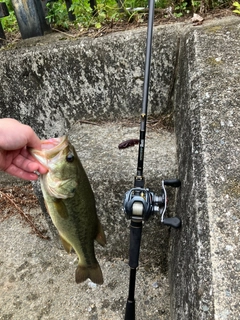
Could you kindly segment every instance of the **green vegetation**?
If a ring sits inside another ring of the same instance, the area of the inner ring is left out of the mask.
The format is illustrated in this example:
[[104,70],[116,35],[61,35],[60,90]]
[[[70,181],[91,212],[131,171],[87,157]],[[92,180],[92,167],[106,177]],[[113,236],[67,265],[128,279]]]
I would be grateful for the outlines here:
[[9,12],[9,16],[5,17],[1,19],[1,23],[3,27],[4,30],[11,33],[12,32],[14,32],[18,30],[17,20],[16,19],[11,2],[10,0],[7,0],[3,2],[6,2]]
[[236,9],[232,11],[235,13],[240,14],[240,3],[236,2],[235,3],[234,1],[233,6],[237,8]]
[[[54,0],[56,1],[51,1],[47,4],[48,12],[46,18],[52,27],[66,30],[72,27],[85,28],[93,27],[100,28],[105,24],[121,22],[141,21],[146,12],[131,11],[130,9],[142,7],[143,8],[147,8],[148,4],[148,0],[125,0],[123,8],[120,9],[117,1],[123,1],[121,0],[97,0],[96,10],[97,14],[94,15],[88,0],[72,0],[72,4],[70,9],[77,19],[70,22],[64,0]],[[155,0],[155,7],[158,9],[172,8],[173,15],[175,18],[179,18],[200,10],[207,12],[212,9],[221,8],[229,8],[233,5],[235,8],[234,12],[240,14],[240,4],[231,0]],[[2,19],[1,20],[3,27],[6,32],[14,32],[18,30],[18,26],[11,3],[11,0],[5,0],[9,10],[10,15]]]
[[103,0],[97,1],[97,5],[96,10],[98,14],[94,16],[88,0],[72,0],[72,5],[70,9],[74,14],[76,18],[75,22],[69,21],[65,1],[63,0],[59,0],[56,2],[49,2],[47,6],[48,8],[48,13],[46,18],[49,23],[57,27],[60,27],[68,29],[73,23],[81,26],[87,28],[91,26],[100,27],[102,24],[112,20],[117,21],[123,17],[123,13],[121,13],[115,0]]

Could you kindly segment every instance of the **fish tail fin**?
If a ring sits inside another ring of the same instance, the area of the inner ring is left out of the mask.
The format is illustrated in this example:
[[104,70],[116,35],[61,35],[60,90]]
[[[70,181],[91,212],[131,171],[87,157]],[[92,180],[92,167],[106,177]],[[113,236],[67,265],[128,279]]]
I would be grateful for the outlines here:
[[85,281],[85,280],[89,278],[89,272],[88,268],[84,266],[78,265],[75,273],[75,277],[76,283],[80,283]]
[[101,269],[98,263],[98,261],[95,265],[89,268],[89,277],[91,280],[93,282],[97,284],[103,284],[103,277]]
[[89,278],[91,281],[97,284],[103,284],[103,277],[101,269],[98,263],[97,261],[97,263],[91,266],[86,266],[78,265],[78,266],[76,270],[75,277],[76,283],[80,283],[84,281]]

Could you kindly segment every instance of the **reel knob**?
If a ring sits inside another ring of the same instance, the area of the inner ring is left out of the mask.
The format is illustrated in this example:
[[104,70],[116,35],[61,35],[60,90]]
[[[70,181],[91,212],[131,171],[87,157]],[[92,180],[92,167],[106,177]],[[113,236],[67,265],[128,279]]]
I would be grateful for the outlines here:
[[181,220],[177,217],[173,217],[169,218],[164,218],[162,222],[164,225],[173,227],[174,228],[180,228],[181,226]]
[[181,181],[178,179],[167,179],[169,180],[165,180],[163,181],[164,185],[169,186],[176,188],[180,187],[181,185]]

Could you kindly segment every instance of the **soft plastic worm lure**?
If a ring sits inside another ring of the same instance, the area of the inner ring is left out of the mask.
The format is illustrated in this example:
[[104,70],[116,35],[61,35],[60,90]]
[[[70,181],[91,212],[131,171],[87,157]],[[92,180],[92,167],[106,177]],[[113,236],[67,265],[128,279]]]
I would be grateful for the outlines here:
[[124,141],[118,145],[119,150],[120,149],[124,149],[127,148],[131,146],[133,146],[139,143],[139,139],[130,139],[125,141]]

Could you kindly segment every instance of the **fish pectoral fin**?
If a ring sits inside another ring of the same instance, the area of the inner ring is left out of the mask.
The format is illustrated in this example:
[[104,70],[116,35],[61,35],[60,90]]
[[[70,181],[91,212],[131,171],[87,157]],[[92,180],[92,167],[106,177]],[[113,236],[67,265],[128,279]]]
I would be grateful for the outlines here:
[[102,226],[99,220],[98,223],[98,233],[95,239],[96,239],[96,240],[101,246],[105,246],[106,244],[106,239],[104,231]]
[[59,236],[61,240],[63,246],[67,253],[71,253],[72,247],[61,235],[60,233]]
[[53,203],[55,207],[56,211],[63,219],[67,219],[68,217],[68,212],[66,207],[62,199],[55,199],[55,201]]
[[103,284],[103,277],[101,269],[98,263],[99,262],[95,262],[97,263],[91,266],[84,266],[78,265],[77,269],[76,270],[75,277],[76,283],[80,283],[88,279],[88,278],[93,282],[97,284]]

